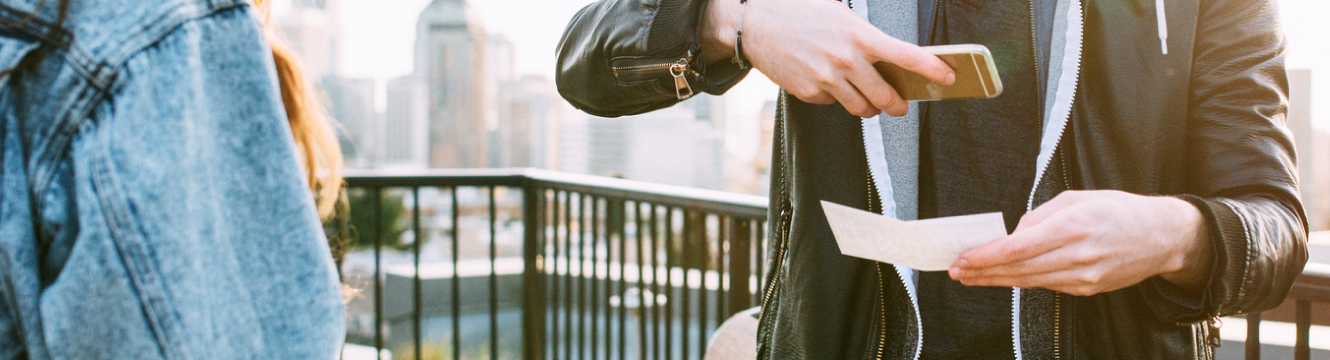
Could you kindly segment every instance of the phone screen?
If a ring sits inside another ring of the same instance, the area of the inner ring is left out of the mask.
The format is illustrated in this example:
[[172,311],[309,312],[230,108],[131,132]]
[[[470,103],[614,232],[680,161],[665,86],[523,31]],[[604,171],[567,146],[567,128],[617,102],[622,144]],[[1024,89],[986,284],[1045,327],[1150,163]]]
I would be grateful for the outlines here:
[[969,51],[936,55],[956,72],[956,81],[953,85],[945,86],[931,81],[923,76],[890,63],[878,62],[875,67],[888,83],[907,101],[918,101],[958,99],[991,98],[999,95],[1002,91],[1001,83],[984,53]]

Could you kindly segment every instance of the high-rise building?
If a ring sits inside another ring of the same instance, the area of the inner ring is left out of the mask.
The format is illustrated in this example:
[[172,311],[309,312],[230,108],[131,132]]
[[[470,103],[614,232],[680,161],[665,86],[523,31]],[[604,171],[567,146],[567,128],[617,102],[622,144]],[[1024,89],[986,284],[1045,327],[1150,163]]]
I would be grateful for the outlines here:
[[570,104],[560,101],[558,105],[567,116],[561,119],[558,132],[557,153],[557,165],[552,167],[558,171],[585,174],[590,174],[590,151],[591,147],[590,116],[573,108]]
[[408,75],[388,82],[386,88],[386,105],[383,128],[384,137],[382,166],[409,168],[427,168],[428,164],[430,126],[429,109],[429,86],[425,80],[416,76]]
[[433,0],[421,13],[417,26],[417,36],[415,48],[415,76],[425,79],[427,86],[427,95],[429,125],[428,144],[428,163],[430,167],[445,168],[475,168],[488,166],[488,143],[491,127],[485,113],[493,109],[486,95],[492,94],[487,88],[486,50],[489,40],[474,9],[464,0]]
[[1298,158],[1298,173],[1300,180],[1300,189],[1310,226],[1314,230],[1325,229],[1330,220],[1330,184],[1327,184],[1326,178],[1318,176],[1321,171],[1317,168],[1330,167],[1326,163],[1330,158],[1323,157],[1317,149],[1328,145],[1319,142],[1320,138],[1312,124],[1313,95],[1312,90],[1312,71],[1305,69],[1291,69],[1287,71],[1289,83],[1289,107],[1287,121],[1289,129],[1293,134]]
[[289,11],[277,17],[275,23],[284,43],[299,56],[308,79],[322,79],[336,74],[341,50],[340,37],[340,23],[338,19],[338,0],[290,0],[291,6]]
[[373,79],[358,79],[329,76],[323,79],[320,86],[326,98],[328,113],[339,126],[336,127],[344,159],[349,167],[371,167],[380,162],[383,156],[383,126],[375,106],[375,85]]
[[708,123],[697,120],[695,110],[686,106],[677,106],[644,114],[613,119],[590,117],[587,122],[588,158],[588,169],[590,174],[665,184],[719,190],[724,188],[722,172],[723,140],[721,133]]
[[496,150],[499,161],[498,167],[529,167],[551,169],[558,168],[558,149],[560,130],[560,109],[557,105],[558,97],[553,83],[543,76],[525,76],[501,86],[498,119],[498,142],[490,147]]

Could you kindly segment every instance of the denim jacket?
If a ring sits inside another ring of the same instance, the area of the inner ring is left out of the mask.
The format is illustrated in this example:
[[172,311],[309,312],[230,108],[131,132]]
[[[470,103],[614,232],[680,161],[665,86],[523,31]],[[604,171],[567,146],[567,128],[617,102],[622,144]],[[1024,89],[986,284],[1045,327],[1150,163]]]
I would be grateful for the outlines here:
[[[0,359],[329,359],[337,356],[346,327],[338,279],[297,156],[279,92],[272,57],[253,7],[247,0],[73,0],[62,28],[54,31],[58,0],[0,0],[0,69],[14,68],[24,59],[36,62],[0,79]],[[42,42],[51,50],[36,54]]]

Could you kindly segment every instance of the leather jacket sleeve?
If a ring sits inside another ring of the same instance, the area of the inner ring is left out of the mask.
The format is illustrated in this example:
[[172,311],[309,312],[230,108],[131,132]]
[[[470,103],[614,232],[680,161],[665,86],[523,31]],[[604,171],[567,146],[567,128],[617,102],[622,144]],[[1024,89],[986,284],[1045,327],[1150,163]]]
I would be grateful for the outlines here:
[[1215,261],[1210,283],[1202,294],[1187,296],[1157,277],[1142,284],[1143,293],[1157,315],[1180,323],[1200,321],[1212,317],[1267,310],[1279,306],[1306,262],[1306,219],[1299,196],[1293,139],[1286,125],[1288,84],[1284,65],[1285,47],[1278,21],[1277,5],[1271,0],[1201,0],[1191,79],[1187,156],[1191,163],[1185,174],[1193,195],[1181,197],[1197,206],[1206,217],[1213,243]]
[[701,92],[719,95],[741,80],[748,73],[727,60],[708,65],[700,62],[702,46],[699,41],[701,18],[707,0],[600,0],[585,7],[571,21],[558,47],[556,83],[560,94],[575,107],[593,115],[608,117],[639,114],[671,106]]

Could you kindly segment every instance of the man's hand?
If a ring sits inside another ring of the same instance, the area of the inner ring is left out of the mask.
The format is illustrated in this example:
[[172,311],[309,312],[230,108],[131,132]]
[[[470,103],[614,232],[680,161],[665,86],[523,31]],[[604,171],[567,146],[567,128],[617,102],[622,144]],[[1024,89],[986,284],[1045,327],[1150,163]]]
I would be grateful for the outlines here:
[[[886,83],[872,65],[884,61],[918,73],[940,84],[951,85],[955,80],[954,71],[940,59],[915,45],[890,37],[855,14],[843,4],[827,0],[749,0],[743,20],[743,52],[753,66],[790,94],[806,102],[818,104],[840,103],[850,112],[861,117],[870,117],[885,112],[893,116],[905,116],[909,106],[891,86]],[[740,0],[711,0],[706,10],[702,32],[704,61],[712,63],[734,57],[734,43],[741,12]]]
[[1193,292],[1203,287],[1213,264],[1208,230],[1198,209],[1186,201],[1168,197],[1148,197],[1116,191],[1068,191],[1024,216],[1013,234],[963,253],[949,271],[951,277],[971,286],[1001,286],[1027,288],[1044,288],[1080,296],[1087,296],[1129,287],[1155,275]]

